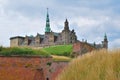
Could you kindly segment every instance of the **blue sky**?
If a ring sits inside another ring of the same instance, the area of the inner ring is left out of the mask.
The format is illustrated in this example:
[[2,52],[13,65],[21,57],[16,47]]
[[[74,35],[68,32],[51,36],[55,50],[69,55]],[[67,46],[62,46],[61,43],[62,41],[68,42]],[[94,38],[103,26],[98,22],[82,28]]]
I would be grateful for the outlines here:
[[10,44],[9,38],[13,36],[15,36],[36,35],[38,31],[38,33],[44,34],[45,23],[46,15],[46,10],[47,6],[49,8],[50,22],[51,27],[52,31],[59,32],[63,29],[64,25],[64,22],[66,18],[68,19],[70,27],[70,29],[75,29],[77,35],[79,40],[86,39],[87,39],[87,41],[91,43],[95,42],[99,44],[103,39],[105,33],[107,34],[109,42],[109,48],[120,48],[120,4],[120,0],[0,0],[0,45],[7,46],[11,45]]

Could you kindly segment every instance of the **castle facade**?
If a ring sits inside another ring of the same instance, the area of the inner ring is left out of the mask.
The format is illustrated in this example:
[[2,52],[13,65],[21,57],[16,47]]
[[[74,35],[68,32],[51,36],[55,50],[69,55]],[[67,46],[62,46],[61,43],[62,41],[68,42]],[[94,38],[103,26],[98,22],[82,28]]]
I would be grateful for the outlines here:
[[37,33],[37,35],[35,36],[28,36],[26,35],[25,37],[21,36],[17,36],[13,37],[10,38],[10,47],[24,47],[22,46],[29,47],[43,47],[57,45],[69,44],[73,44],[73,52],[78,53],[78,52],[83,53],[84,53],[97,49],[108,48],[108,43],[107,36],[105,33],[104,40],[101,42],[103,43],[97,44],[94,42],[93,44],[89,43],[86,41],[81,41],[77,40],[77,37],[75,32],[74,29],[72,30],[69,29],[69,23],[67,19],[65,20],[64,25],[64,29],[59,33],[53,32],[50,27],[50,21],[48,12],[47,10],[46,22],[45,33],[44,35]]
[[77,41],[77,37],[75,32],[74,29],[72,30],[69,29],[69,23],[67,19],[65,20],[64,25],[64,29],[59,33],[53,32],[50,27],[50,21],[48,12],[47,10],[46,22],[45,33],[44,35],[37,33],[37,35],[35,36],[28,36],[26,35],[25,37],[21,36],[17,36],[13,37],[10,38],[10,45],[11,47],[22,46],[37,47],[41,47],[48,46],[57,45],[70,44],[75,43]]

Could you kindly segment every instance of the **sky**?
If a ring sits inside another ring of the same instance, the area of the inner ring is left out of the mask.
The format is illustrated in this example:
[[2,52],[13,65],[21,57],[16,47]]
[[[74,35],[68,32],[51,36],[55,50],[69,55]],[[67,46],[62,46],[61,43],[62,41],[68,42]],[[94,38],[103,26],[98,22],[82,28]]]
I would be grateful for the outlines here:
[[120,0],[0,0],[0,45],[7,47],[11,46],[10,45],[10,37],[16,36],[20,36],[31,35],[36,36],[37,33],[44,34],[45,31],[46,17],[47,8],[49,8],[50,25],[53,32],[60,32],[63,30],[64,26],[65,19],[67,18],[69,22],[69,26],[71,30],[74,29],[78,38],[78,40],[80,40],[84,39],[91,43],[97,42],[95,43],[100,44],[102,40],[103,42],[104,36],[105,32],[106,33],[108,38],[108,44],[110,49],[115,48],[120,48]]

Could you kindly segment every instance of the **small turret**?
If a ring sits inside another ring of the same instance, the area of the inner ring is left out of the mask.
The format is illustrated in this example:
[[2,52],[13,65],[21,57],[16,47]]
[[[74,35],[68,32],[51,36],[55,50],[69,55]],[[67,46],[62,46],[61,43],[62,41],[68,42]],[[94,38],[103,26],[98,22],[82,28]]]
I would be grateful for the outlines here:
[[105,33],[104,40],[105,41],[107,42],[108,40],[107,39],[107,35]]
[[94,41],[93,46],[96,47],[96,43]]
[[26,34],[25,38],[24,43],[26,46],[29,45],[29,38]]
[[104,37],[104,41],[102,41],[103,47],[104,48],[108,49],[106,48],[108,48],[108,44],[107,35],[105,33]]

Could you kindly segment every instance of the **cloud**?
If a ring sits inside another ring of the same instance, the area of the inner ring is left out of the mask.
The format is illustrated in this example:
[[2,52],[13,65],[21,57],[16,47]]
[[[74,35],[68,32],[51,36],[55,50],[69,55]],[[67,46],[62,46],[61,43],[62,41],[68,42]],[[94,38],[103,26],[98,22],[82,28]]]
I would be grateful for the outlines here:
[[1,36],[0,45],[9,46],[9,38],[13,36],[16,36],[21,35],[19,36],[23,35],[21,36],[30,35],[36,35],[37,33],[37,32],[41,33],[45,33],[44,32],[43,28],[45,24],[43,23],[46,23],[41,21],[44,21],[40,18],[39,20],[38,18],[32,19],[28,17],[22,15],[18,13],[10,11],[7,13],[6,14],[4,10],[2,10],[0,14],[0,29],[1,31],[0,38]]
[[117,49],[115,48],[120,48],[120,38],[118,38],[114,40],[109,42],[110,46],[108,47],[112,48]]
[[119,45],[117,43],[120,37],[119,38],[120,28],[120,22],[119,24],[120,18],[120,12],[119,10],[120,6],[118,0],[91,0],[93,1],[85,0],[63,0],[65,1],[57,0],[49,0],[51,1],[43,0],[0,0],[0,28],[1,32],[0,37],[0,44],[5,46],[9,46],[9,38],[13,36],[22,35],[20,36],[31,35],[36,35],[37,31],[38,32],[42,34],[44,33],[45,24],[46,14],[46,8],[49,7],[50,21],[51,24],[50,25],[52,30],[56,32],[61,32],[64,26],[64,22],[67,17],[70,25],[70,30],[75,29],[77,36],[78,34],[78,39],[81,40],[82,38],[86,39],[90,42],[93,43],[94,41],[97,43],[101,43],[101,42],[103,39],[105,33],[107,33],[110,44],[110,49],[113,46],[119,47]]

